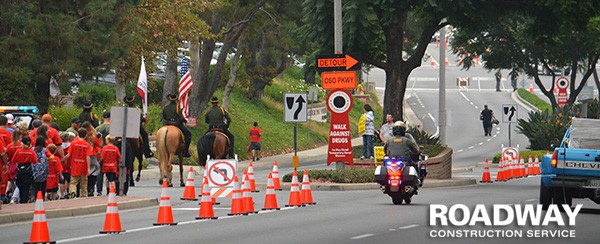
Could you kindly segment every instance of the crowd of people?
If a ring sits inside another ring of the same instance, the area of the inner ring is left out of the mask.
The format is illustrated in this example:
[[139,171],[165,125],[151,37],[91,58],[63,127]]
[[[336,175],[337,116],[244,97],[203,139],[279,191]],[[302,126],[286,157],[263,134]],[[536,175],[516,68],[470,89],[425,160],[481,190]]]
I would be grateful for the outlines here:
[[[71,126],[62,133],[53,121],[51,114],[44,114],[41,119],[36,119],[31,122],[31,131],[29,123],[23,121],[18,124],[13,124],[14,117],[10,114],[0,116],[0,162],[1,166],[0,181],[0,204],[13,204],[33,202],[37,192],[42,191],[45,200],[67,199],[97,196],[108,193],[108,185],[114,183],[118,190],[119,166],[122,162],[121,149],[122,139],[109,135],[110,117],[110,112],[104,112],[102,116],[103,123],[99,124],[96,118],[90,115],[89,110],[92,104],[86,104],[81,116],[71,119]],[[125,149],[129,154],[124,162],[126,171],[133,171],[133,157],[130,143],[126,143]],[[130,178],[126,176],[123,194],[127,194]],[[105,185],[106,192],[102,193]]]

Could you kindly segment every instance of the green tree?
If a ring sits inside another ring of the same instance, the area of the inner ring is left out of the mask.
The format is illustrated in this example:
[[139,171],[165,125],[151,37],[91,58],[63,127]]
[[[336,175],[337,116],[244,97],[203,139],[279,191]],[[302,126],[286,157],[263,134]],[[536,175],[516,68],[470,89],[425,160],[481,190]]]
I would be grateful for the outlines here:
[[[594,71],[600,54],[600,44],[596,40],[600,34],[599,22],[600,18],[600,2],[592,0],[584,1],[496,1],[498,5],[483,12],[495,12],[492,17],[479,14],[468,14],[456,24],[459,29],[456,34],[453,44],[456,53],[463,54],[465,68],[469,68],[471,64],[469,54],[478,53],[485,57],[484,67],[488,69],[506,68],[524,72],[532,77],[545,96],[550,100],[554,109],[559,108],[553,93],[555,81],[558,75],[552,67],[566,67],[572,71],[569,76],[570,84],[567,106],[571,107],[575,102],[577,97]],[[552,85],[548,88],[543,85],[539,77],[538,70],[547,69],[552,75]]]

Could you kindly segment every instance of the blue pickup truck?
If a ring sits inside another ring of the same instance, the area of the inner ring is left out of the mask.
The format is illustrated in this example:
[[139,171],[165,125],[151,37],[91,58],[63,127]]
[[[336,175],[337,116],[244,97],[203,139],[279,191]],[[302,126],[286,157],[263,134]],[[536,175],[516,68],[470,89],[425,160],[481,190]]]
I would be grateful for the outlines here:
[[543,156],[541,167],[540,203],[545,209],[551,204],[565,204],[572,205],[572,198],[589,198],[596,203],[600,205],[600,120],[594,119],[589,119],[573,118],[570,127],[565,134],[559,147],[555,148],[554,153]]

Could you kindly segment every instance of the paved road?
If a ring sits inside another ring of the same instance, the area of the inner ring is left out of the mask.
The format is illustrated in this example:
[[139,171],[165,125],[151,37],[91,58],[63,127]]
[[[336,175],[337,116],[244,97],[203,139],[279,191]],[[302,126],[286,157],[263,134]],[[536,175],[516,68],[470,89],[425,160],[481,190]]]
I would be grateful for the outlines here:
[[[279,211],[262,212],[258,215],[235,217],[223,217],[215,221],[198,221],[194,219],[198,212],[198,203],[178,200],[184,189],[177,187],[168,189],[173,203],[175,219],[180,225],[165,227],[153,227],[157,212],[157,207],[120,211],[122,224],[126,232],[122,234],[105,236],[97,234],[103,225],[104,213],[77,217],[49,219],[48,223],[52,239],[62,243],[179,243],[202,242],[235,243],[463,243],[561,243],[567,241],[575,243],[597,243],[596,230],[599,208],[589,200],[576,200],[575,203],[585,203],[585,210],[579,214],[574,227],[560,227],[553,225],[546,227],[526,227],[509,226],[492,228],[505,230],[547,229],[576,230],[576,237],[571,239],[495,238],[476,239],[472,238],[434,238],[430,236],[431,230],[448,229],[485,230],[493,227],[442,227],[430,226],[429,219],[430,204],[465,204],[471,207],[477,204],[484,204],[489,208],[494,204],[536,204],[538,195],[539,176],[507,182],[464,187],[424,188],[413,199],[413,205],[392,205],[391,199],[377,190],[349,191],[313,191],[314,198],[320,204],[303,208],[284,208]],[[473,166],[500,151],[500,144],[507,144],[507,129],[505,125],[495,129],[495,137],[483,137],[478,115],[482,105],[486,103],[496,111],[505,103],[514,103],[508,91],[498,92],[493,91],[493,81],[481,84],[481,89],[471,89],[467,91],[450,90],[447,96],[449,116],[448,134],[450,138],[447,143],[455,149],[454,166]],[[436,82],[423,80],[411,86],[409,102],[423,122],[425,130],[434,130],[437,115]],[[0,243],[20,243],[27,240],[31,222],[0,225]],[[129,192],[134,196],[160,196],[160,189],[155,180],[144,180]],[[428,66],[418,69],[412,77],[431,78],[438,74]],[[303,165],[310,167],[322,167],[325,155],[316,155]],[[222,205],[215,206],[215,215],[224,216],[229,212],[230,201],[222,200]],[[471,172],[460,173],[454,176],[477,178],[481,177],[481,168],[477,167]],[[263,205],[264,192],[253,194],[257,210]],[[458,69],[449,69],[448,79],[453,80],[464,72]],[[286,203],[288,195],[286,191],[277,193],[280,206]],[[524,146],[528,143],[525,138],[515,135],[514,142]],[[475,68],[469,71],[478,76],[493,76]],[[265,169],[260,169],[255,172],[259,181],[264,181]],[[280,167],[282,174],[292,171],[289,167]],[[496,178],[494,168],[491,177]],[[524,111],[519,110],[520,115],[524,116]],[[429,122],[426,117],[434,117]]]

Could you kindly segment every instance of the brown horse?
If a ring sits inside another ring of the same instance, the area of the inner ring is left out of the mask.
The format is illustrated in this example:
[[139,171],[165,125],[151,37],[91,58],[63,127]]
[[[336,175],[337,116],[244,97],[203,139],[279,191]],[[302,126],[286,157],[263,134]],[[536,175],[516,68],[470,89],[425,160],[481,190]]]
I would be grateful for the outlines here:
[[163,179],[167,179],[169,186],[172,186],[172,165],[174,161],[174,157],[177,155],[179,160],[180,178],[180,186],[185,186],[183,179],[183,163],[182,150],[184,149],[185,145],[181,131],[175,126],[166,125],[161,127],[156,133],[156,143],[157,157],[159,161],[160,175],[159,184],[162,184]]
[[[131,144],[133,153],[138,162],[138,173],[135,179],[136,183],[140,181],[141,173],[143,166],[142,161],[143,163],[143,157],[144,159],[143,152],[144,152],[143,145],[141,137],[139,138],[129,138],[127,139],[130,144]],[[128,179],[133,179],[133,169],[130,173],[130,178]],[[129,184],[133,186],[133,180],[131,180]]]
[[197,150],[199,157],[199,166],[205,167],[207,159],[207,155],[210,155],[210,159],[225,159],[227,156],[230,148],[227,136],[219,129],[213,129],[201,137],[197,144]]

